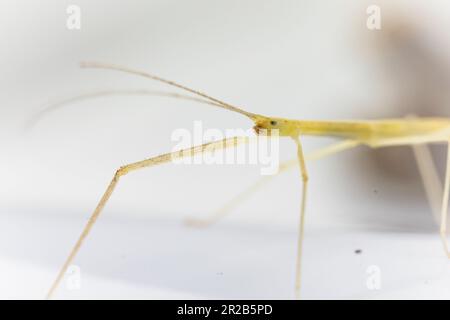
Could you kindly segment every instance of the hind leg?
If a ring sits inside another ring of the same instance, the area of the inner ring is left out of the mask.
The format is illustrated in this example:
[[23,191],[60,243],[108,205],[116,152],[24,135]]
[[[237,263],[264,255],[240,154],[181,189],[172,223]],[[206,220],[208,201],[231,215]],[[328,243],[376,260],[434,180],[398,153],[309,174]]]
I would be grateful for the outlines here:
[[420,145],[413,145],[412,147],[416,160],[417,164],[423,183],[427,199],[433,215],[437,225],[439,225],[441,218],[441,202],[443,193],[442,186],[440,179],[429,148],[427,144],[422,144]]
[[441,222],[440,233],[444,248],[446,254],[450,259],[450,254],[448,245],[447,236],[447,216],[449,196],[450,186],[450,139],[447,144],[447,156],[446,169],[445,178],[444,191],[442,200],[441,217]]

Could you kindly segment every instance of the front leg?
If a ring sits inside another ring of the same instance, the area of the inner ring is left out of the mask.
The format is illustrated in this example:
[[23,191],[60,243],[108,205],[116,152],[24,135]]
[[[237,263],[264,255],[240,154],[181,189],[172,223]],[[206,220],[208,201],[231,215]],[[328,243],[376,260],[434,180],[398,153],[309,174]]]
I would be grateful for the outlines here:
[[198,146],[178,151],[164,154],[141,161],[133,163],[120,167],[115,173],[112,180],[108,186],[105,192],[91,216],[76,243],[70,253],[49,291],[47,295],[47,299],[51,298],[54,292],[57,288],[68,268],[81,248],[83,242],[88,235],[96,221],[100,215],[118,183],[120,178],[132,171],[141,169],[170,162],[176,158],[185,157],[189,157],[206,152],[214,152],[214,151],[226,148],[234,147],[241,143],[248,143],[248,137],[236,137],[208,143]]

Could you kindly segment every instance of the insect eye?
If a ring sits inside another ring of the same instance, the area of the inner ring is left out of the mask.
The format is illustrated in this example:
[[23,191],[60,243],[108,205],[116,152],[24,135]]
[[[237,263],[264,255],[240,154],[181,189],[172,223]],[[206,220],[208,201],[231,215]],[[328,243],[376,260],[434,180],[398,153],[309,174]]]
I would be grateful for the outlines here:
[[270,120],[270,124],[273,126],[276,126],[277,125],[277,121],[273,120],[271,122]]

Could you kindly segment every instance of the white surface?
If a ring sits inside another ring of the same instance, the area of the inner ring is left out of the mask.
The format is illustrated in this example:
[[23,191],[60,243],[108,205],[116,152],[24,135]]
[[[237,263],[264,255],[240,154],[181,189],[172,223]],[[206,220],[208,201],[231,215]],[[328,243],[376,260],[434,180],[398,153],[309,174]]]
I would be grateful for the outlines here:
[[[56,298],[113,298],[136,299],[173,298],[186,299],[197,298],[288,299],[293,298],[293,284],[296,234],[292,228],[238,226],[234,224],[222,224],[207,230],[192,230],[178,224],[151,219],[144,220],[104,217],[77,259],[77,263],[81,268],[81,285],[79,289],[71,289],[65,281],[56,294]],[[327,231],[323,228],[308,228],[305,245],[303,298],[347,299],[352,298],[425,298],[450,299],[450,262],[444,257],[437,235],[414,233],[406,233],[395,230],[375,231],[349,227],[343,228],[338,225]],[[56,221],[47,217],[29,225],[29,216],[16,216],[9,220],[7,231],[2,228],[1,237],[3,257],[0,262],[1,269],[2,298],[42,298],[68,248],[81,225],[80,220]],[[377,266],[380,271],[380,290],[371,290],[368,286],[370,266]],[[34,241],[24,243],[20,236],[25,234]],[[362,254],[354,254],[355,249],[362,249]],[[13,249],[8,244],[15,243]]]
[[[304,119],[337,119],[382,117],[398,113],[392,110],[392,83],[387,83],[375,59],[365,55],[377,37],[365,28],[367,3],[320,1],[189,1],[126,1],[77,1],[82,9],[82,30],[69,32],[65,27],[67,1],[1,1],[0,10],[2,49],[0,87],[0,168],[0,298],[42,298],[117,166],[171,150],[170,133],[176,128],[191,128],[194,120],[203,119],[205,126],[221,129],[247,127],[251,124],[239,115],[182,101],[145,97],[112,97],[81,102],[45,117],[31,132],[22,130],[28,119],[46,104],[77,94],[98,89],[163,88],[144,79],[109,71],[77,69],[79,60],[112,62],[149,71],[201,90],[254,112]],[[125,176],[76,261],[82,271],[82,289],[77,291],[58,290],[58,298],[292,298],[300,184],[297,170],[279,177],[236,210],[226,221],[208,230],[190,230],[180,225],[183,217],[207,215],[259,178],[257,167],[183,167],[170,165]],[[387,152],[394,165],[380,168],[379,154],[360,149],[309,164],[311,180],[304,259],[303,298],[448,298],[449,267],[427,207],[411,153],[408,149]],[[439,44],[437,51],[444,57],[449,44],[441,43],[448,26],[447,2],[383,2],[383,9],[391,14],[395,8],[416,22],[429,43]],[[367,269],[371,264],[381,267],[382,287],[378,292],[366,289]],[[282,143],[282,158],[291,159],[295,153],[291,142]],[[306,150],[322,144],[318,139],[307,139]],[[362,255],[354,255],[354,249],[363,249]]]

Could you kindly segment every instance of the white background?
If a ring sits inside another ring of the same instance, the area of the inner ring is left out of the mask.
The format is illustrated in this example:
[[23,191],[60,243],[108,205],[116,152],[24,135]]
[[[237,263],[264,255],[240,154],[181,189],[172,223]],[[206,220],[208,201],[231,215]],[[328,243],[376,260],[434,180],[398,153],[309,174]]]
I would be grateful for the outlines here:
[[[203,91],[252,112],[298,119],[349,119],[403,116],[409,113],[445,115],[448,57],[448,5],[446,1],[400,1],[378,2],[382,11],[382,31],[371,31],[366,28],[366,7],[373,2],[356,1],[135,1],[1,1],[0,6],[0,170],[0,298],[42,298],[118,166],[172,150],[171,132],[178,128],[192,128],[193,120],[202,120],[205,128],[249,128],[252,124],[243,116],[193,103],[154,97],[109,97],[80,102],[49,114],[30,130],[24,130],[28,120],[47,105],[81,93],[107,89],[160,89],[165,87],[137,77],[106,70],[79,70],[79,61],[98,61],[119,64],[151,72]],[[299,174],[295,169],[276,178],[219,224],[203,231],[184,227],[183,218],[207,216],[261,177],[256,166],[180,166],[168,165],[131,174],[123,179],[75,262],[81,269],[81,290],[68,290],[63,282],[56,298],[292,298],[300,190]],[[450,298],[450,263],[444,254],[409,147],[375,151],[360,148],[309,164],[310,186],[307,211],[302,298]],[[428,101],[414,106],[406,102],[417,101],[416,79],[424,79],[431,89],[435,110]],[[66,8],[70,3],[81,6],[81,30],[66,29]],[[368,267],[378,266],[381,278],[381,290],[368,290]],[[288,140],[281,145],[282,159],[292,159],[296,153],[293,144]],[[396,27],[403,31],[408,41],[421,46],[397,46]],[[332,141],[313,138],[304,140],[307,151]],[[400,56],[416,50],[421,53],[409,60]],[[436,150],[437,161],[442,163],[442,148]]]

